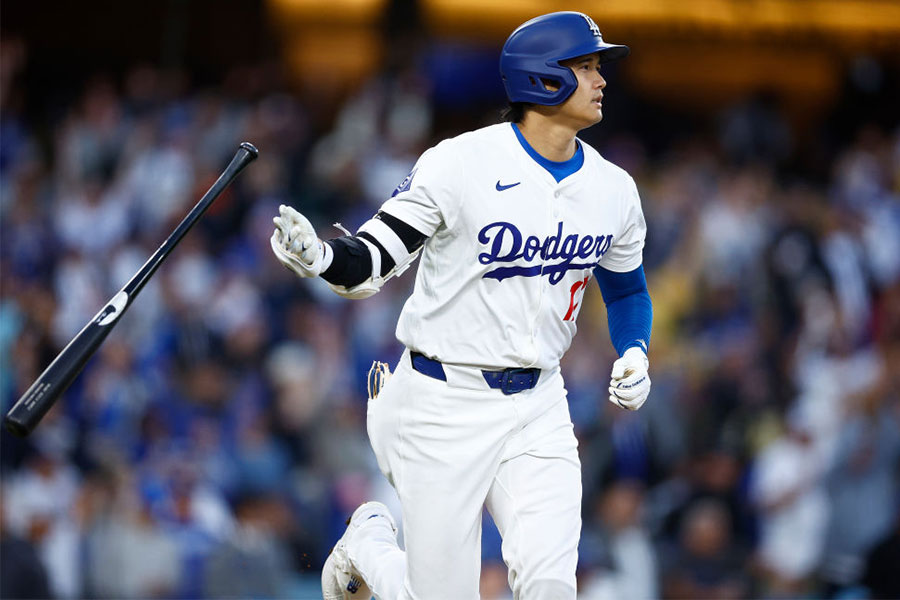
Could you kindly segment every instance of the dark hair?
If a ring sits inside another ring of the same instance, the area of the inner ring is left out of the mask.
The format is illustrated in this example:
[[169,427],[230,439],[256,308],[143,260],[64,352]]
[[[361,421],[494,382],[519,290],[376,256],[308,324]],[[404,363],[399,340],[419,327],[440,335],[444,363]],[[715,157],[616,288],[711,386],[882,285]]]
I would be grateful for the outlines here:
[[510,102],[508,106],[501,111],[501,119],[504,121],[514,123],[519,123],[523,120],[526,108],[530,104],[523,102]]

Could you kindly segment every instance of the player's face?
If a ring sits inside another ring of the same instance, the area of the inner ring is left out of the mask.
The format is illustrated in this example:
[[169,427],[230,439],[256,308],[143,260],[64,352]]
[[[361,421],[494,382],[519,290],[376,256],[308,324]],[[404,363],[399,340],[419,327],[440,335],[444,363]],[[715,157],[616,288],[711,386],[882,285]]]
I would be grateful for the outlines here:
[[600,73],[599,53],[595,53],[560,62],[560,64],[571,69],[575,75],[579,85],[569,98],[560,105],[559,114],[574,122],[581,129],[591,126],[602,120],[602,107],[603,89],[606,85],[606,81]]

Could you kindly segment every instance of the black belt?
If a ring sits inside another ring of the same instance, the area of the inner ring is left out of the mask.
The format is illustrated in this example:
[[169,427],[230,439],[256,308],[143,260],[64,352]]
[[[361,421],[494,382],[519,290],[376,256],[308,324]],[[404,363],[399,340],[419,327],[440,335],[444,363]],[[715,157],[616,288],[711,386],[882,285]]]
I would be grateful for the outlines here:
[[[540,374],[540,368],[508,368],[501,371],[480,370],[489,388],[500,389],[504,395],[514,394],[525,390],[534,388],[537,384]],[[418,352],[410,351],[412,368],[417,371],[432,378],[447,382],[445,371],[441,362],[427,357]]]

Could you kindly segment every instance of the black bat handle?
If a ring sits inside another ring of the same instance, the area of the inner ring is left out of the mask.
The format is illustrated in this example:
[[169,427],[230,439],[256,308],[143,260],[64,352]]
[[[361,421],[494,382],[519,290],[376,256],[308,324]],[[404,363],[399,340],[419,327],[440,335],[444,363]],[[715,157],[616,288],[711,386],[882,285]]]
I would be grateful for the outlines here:
[[141,268],[123,288],[131,299],[140,291],[162,263],[164,258],[168,255],[221,193],[242,170],[258,156],[258,151],[254,145],[248,142],[243,142],[229,164],[216,181],[163,243]]

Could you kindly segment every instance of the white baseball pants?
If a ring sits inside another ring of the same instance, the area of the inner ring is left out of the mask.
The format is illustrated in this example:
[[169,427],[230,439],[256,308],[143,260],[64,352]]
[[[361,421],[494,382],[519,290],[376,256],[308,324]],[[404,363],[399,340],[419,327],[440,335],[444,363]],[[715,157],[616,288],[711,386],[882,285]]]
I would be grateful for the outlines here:
[[510,395],[488,388],[477,369],[444,365],[447,383],[412,370],[408,350],[390,380],[368,407],[368,433],[381,470],[397,491],[402,505],[406,555],[391,543],[390,531],[369,527],[348,550],[352,561],[379,599],[463,600],[478,598],[481,554],[481,512],[486,505],[503,537],[502,553],[509,570],[509,583],[516,599],[537,600],[575,599],[577,548],[580,533],[581,483],[580,463],[560,370],[542,373],[536,388]]

